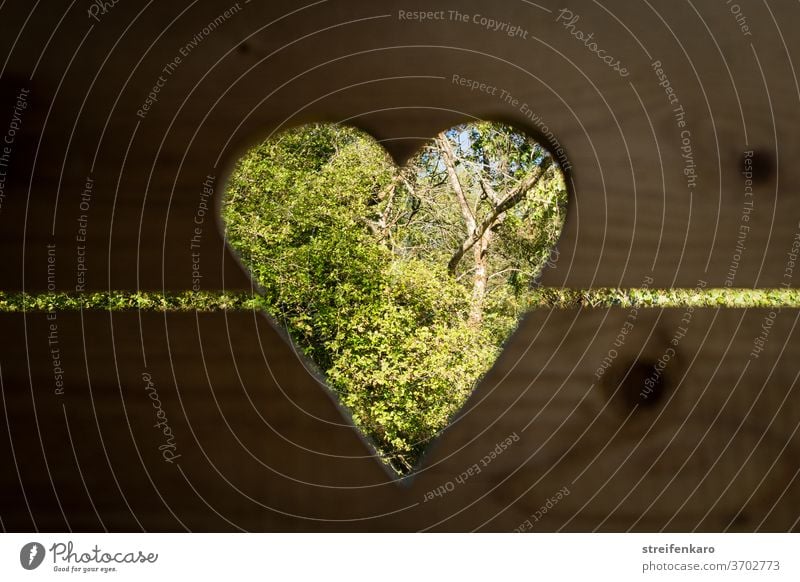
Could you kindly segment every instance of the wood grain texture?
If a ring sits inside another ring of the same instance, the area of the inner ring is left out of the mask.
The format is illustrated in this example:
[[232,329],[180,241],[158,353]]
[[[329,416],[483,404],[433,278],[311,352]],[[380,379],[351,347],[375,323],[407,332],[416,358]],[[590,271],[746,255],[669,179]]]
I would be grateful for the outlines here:
[[[0,284],[5,291],[75,290],[83,257],[86,289],[192,289],[191,248],[204,180],[213,175],[216,204],[232,164],[245,149],[283,127],[311,121],[346,121],[368,130],[401,162],[437,131],[474,117],[510,122],[546,140],[551,130],[569,159],[570,206],[556,264],[541,281],[556,286],[694,287],[698,285],[750,287],[796,286],[800,275],[787,278],[787,255],[800,229],[797,128],[800,124],[798,76],[800,6],[795,2],[739,2],[751,34],[746,35],[726,5],[695,2],[571,2],[575,25],[628,68],[627,78],[615,73],[557,20],[561,4],[516,1],[458,3],[468,21],[413,22],[399,19],[399,10],[449,10],[453,7],[395,2],[246,3],[208,34],[202,31],[234,2],[119,3],[96,21],[64,0],[38,4],[9,0],[0,11],[0,140],[6,135],[20,88],[31,92],[13,144],[0,209]],[[623,346],[614,346],[630,310],[531,312],[454,424],[433,445],[413,481],[395,483],[327,393],[265,316],[250,314],[59,313],[56,317],[66,393],[56,395],[46,314],[0,316],[3,413],[0,417],[0,518],[9,530],[493,530],[517,529],[563,486],[571,492],[531,526],[533,530],[797,530],[798,502],[797,310],[777,313],[759,357],[750,356],[769,311],[697,310],[664,370],[662,398],[632,408],[630,403],[686,318],[683,310],[640,310]],[[249,289],[250,280],[229,250],[213,211],[203,218],[200,257],[203,289]],[[163,462],[142,375],[150,373],[181,450],[180,465]],[[520,439],[446,495],[425,499],[480,461],[512,433]],[[523,27],[528,38],[511,37],[471,21],[476,14]],[[686,116],[682,128],[652,65],[659,60]],[[688,130],[697,186],[689,189],[681,133]],[[498,87],[495,96],[453,84],[453,74]],[[753,196],[744,196],[743,156],[753,150]],[[165,79],[149,112],[136,116],[161,75]],[[594,374],[613,348],[618,354],[599,380]],[[87,241],[76,240],[80,215],[86,214]],[[79,205],[89,177],[93,185],[87,210]],[[55,271],[47,273],[48,244],[55,245]],[[163,72],[184,47],[186,54],[170,74]]]

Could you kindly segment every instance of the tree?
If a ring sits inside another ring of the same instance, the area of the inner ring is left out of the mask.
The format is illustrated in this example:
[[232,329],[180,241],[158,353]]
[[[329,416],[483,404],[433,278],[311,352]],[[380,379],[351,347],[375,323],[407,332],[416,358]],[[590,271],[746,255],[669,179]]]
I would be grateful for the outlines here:
[[287,131],[251,150],[237,165],[227,186],[223,209],[227,237],[261,287],[272,315],[287,329],[294,342],[315,363],[385,459],[402,474],[411,470],[428,442],[442,430],[495,359],[502,344],[528,306],[527,293],[548,256],[563,223],[566,192],[562,176],[551,156],[538,144],[506,125],[480,123],[460,126],[440,134],[403,168],[398,170],[384,150],[368,136],[353,128],[316,124]]

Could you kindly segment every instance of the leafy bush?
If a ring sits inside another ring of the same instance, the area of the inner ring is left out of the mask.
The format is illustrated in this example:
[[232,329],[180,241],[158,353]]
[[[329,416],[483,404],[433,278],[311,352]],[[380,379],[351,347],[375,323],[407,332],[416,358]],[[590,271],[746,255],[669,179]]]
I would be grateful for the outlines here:
[[361,428],[398,472],[410,471],[427,443],[442,429],[496,358],[502,343],[530,304],[530,289],[561,229],[566,195],[563,177],[545,149],[507,126],[485,123],[460,126],[441,134],[402,170],[373,139],[352,128],[318,124],[287,131],[253,149],[239,162],[230,178],[222,208],[228,239],[260,285],[267,309],[288,331],[294,342],[319,368]]

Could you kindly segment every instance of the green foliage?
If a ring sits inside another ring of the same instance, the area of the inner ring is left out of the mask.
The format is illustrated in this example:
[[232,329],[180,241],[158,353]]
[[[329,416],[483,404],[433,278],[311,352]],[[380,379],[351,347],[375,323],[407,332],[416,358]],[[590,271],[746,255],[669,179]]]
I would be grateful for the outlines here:
[[[287,131],[251,150],[238,164],[230,179],[222,208],[228,239],[261,288],[267,309],[289,332],[295,343],[315,363],[352,414],[356,424],[373,440],[382,454],[400,473],[410,471],[428,441],[441,431],[495,359],[502,344],[530,303],[530,289],[559,234],[563,220],[566,194],[562,175],[551,158],[539,145],[505,125],[483,123],[456,127],[425,147],[404,169],[398,169],[383,149],[371,138],[352,128],[318,124]],[[477,265],[453,256],[457,249],[479,235],[483,236],[485,253],[473,254],[483,267],[480,281],[476,280]],[[524,195],[499,214],[499,202],[516,188]],[[543,177],[523,192],[521,185],[536,171]],[[461,184],[461,205],[454,192],[453,177]],[[448,158],[443,139],[454,153]]]
[[[533,308],[545,309],[608,308],[649,308],[682,309],[689,307],[739,309],[800,309],[800,289],[784,288],[738,289],[730,288],[682,289],[611,289],[607,288],[587,289],[565,289],[541,287],[530,291],[528,304]],[[121,311],[172,312],[204,312],[266,310],[269,306],[262,296],[244,292],[203,291],[163,292],[140,292],[118,291],[80,293],[68,292],[36,293],[0,292],[0,313],[47,312],[86,309]]]

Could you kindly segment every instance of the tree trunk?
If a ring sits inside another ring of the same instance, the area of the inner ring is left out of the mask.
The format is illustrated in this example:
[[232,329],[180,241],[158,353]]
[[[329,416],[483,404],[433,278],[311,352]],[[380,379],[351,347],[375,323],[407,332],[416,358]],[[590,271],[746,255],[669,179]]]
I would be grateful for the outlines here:
[[490,245],[492,235],[491,231],[487,231],[473,247],[474,264],[472,297],[469,321],[472,325],[481,325],[483,316],[484,301],[487,289],[488,277],[488,260],[487,252]]

